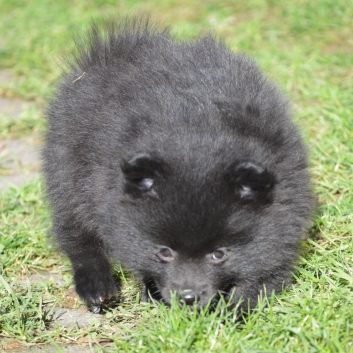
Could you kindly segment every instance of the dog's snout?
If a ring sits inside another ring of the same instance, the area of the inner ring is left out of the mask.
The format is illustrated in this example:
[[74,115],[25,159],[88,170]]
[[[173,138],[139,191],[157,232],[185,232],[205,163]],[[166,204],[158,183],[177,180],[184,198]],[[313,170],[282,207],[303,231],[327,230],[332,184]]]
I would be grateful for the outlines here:
[[180,292],[179,303],[182,305],[186,304],[187,305],[192,305],[199,300],[199,299],[198,295],[192,290],[190,289],[185,289]]

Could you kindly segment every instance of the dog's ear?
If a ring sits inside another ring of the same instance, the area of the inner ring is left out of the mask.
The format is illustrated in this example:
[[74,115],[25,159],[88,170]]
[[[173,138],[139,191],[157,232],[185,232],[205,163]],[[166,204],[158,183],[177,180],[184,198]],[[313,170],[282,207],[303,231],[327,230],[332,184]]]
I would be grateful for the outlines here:
[[155,156],[145,153],[141,153],[134,156],[130,158],[124,159],[121,164],[121,168],[123,172],[126,181],[125,188],[126,192],[130,193],[138,191],[144,193],[142,192],[147,192],[153,196],[157,196],[157,192],[155,191],[154,186],[156,179],[160,177],[163,172],[165,168],[165,163],[159,158]]
[[243,203],[253,203],[266,204],[272,202],[272,193],[275,183],[275,177],[270,171],[258,164],[248,161],[235,162],[227,171],[226,175],[230,183],[235,186],[237,193]]

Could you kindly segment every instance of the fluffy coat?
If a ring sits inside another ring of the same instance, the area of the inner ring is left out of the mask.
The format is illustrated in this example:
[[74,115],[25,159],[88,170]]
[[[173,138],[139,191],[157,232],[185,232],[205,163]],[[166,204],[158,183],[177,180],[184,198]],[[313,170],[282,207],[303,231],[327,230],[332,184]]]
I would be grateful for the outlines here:
[[62,250],[72,262],[77,293],[87,302],[98,304],[115,294],[115,287],[110,268],[110,261],[117,261],[133,271],[146,286],[146,294],[169,304],[173,292],[179,296],[181,303],[205,305],[210,301],[217,302],[221,295],[234,306],[242,299],[241,308],[254,307],[265,285],[267,293],[280,290],[289,281],[292,265],[297,257],[300,241],[305,238],[312,201],[307,165],[306,151],[297,128],[292,122],[288,101],[278,88],[263,75],[253,61],[244,55],[233,53],[211,35],[202,36],[194,41],[175,41],[167,29],[159,29],[143,18],[105,25],[104,35],[93,24],[88,40],[78,44],[77,54],[48,109],[48,129],[43,155],[48,198],[52,209],[53,232]]

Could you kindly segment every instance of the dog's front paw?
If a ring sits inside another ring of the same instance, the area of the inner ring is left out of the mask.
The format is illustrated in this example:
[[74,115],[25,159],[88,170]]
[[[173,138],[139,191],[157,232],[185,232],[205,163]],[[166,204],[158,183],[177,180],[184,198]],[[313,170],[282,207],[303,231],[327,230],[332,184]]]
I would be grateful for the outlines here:
[[100,305],[106,300],[114,296],[116,292],[116,287],[111,273],[109,264],[101,263],[97,261],[93,261],[89,264],[82,264],[74,269],[74,279],[76,291],[80,298],[88,304],[91,304],[91,311],[95,312],[99,312]]

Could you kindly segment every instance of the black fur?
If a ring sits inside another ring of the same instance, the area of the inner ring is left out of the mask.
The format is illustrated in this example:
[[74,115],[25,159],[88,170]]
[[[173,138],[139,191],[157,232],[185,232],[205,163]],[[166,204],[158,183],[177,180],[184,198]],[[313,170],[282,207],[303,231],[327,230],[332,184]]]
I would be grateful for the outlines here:
[[43,155],[48,197],[53,211],[53,231],[59,244],[72,261],[76,290],[83,300],[97,304],[114,294],[115,288],[110,269],[110,260],[119,261],[133,271],[153,297],[169,304],[172,291],[180,296],[181,301],[191,305],[196,299],[201,306],[221,295],[235,305],[243,298],[242,308],[254,307],[265,284],[268,293],[280,290],[289,280],[292,265],[297,256],[300,240],[305,238],[312,202],[305,149],[297,130],[292,122],[287,100],[247,56],[233,53],[210,34],[193,41],[178,42],[173,39],[167,30],[159,30],[142,18],[105,26],[105,34],[101,35],[95,25],[91,27],[89,43],[78,45],[78,53],[48,110],[48,130]]

